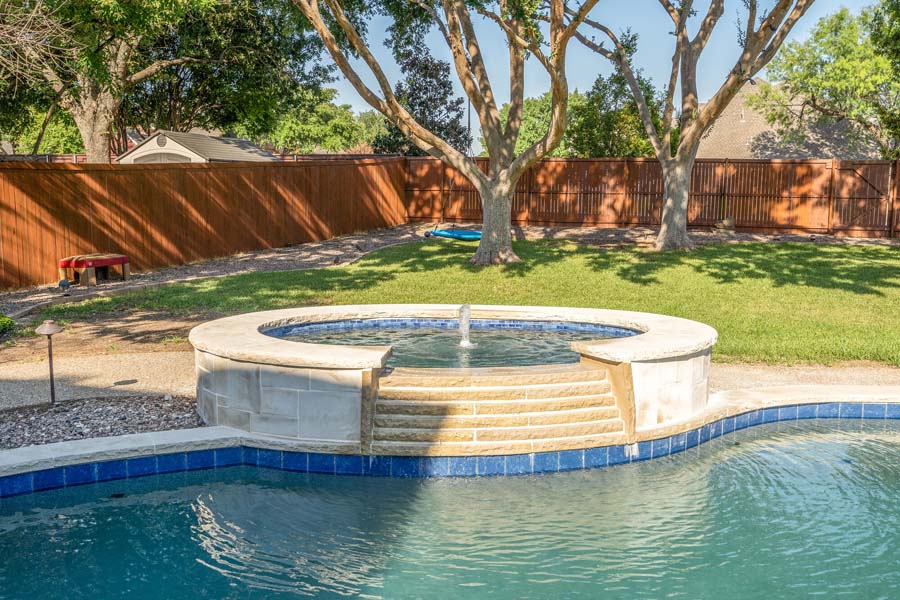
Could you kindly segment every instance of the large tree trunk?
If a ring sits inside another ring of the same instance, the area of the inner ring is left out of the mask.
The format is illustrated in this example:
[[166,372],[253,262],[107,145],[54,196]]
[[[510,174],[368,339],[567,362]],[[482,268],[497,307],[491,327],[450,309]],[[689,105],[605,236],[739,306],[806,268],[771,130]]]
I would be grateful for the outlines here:
[[117,106],[112,94],[101,92],[97,97],[77,98],[77,104],[69,109],[82,137],[88,163],[111,163],[109,134]]
[[663,173],[665,188],[665,200],[662,213],[661,226],[655,245],[657,250],[688,250],[694,248],[687,231],[688,205],[694,159],[694,153],[687,157],[677,156],[674,160],[660,162]]
[[493,265],[497,264],[519,262],[519,258],[512,249],[511,226],[511,204],[514,185],[509,187],[492,187],[481,191],[483,210],[483,220],[482,237],[477,250],[470,262],[476,265]]

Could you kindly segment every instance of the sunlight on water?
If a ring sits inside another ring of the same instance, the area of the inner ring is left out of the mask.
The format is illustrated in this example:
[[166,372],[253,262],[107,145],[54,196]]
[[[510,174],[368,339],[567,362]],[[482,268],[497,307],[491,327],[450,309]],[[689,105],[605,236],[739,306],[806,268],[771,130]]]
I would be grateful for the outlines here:
[[458,330],[424,328],[380,328],[340,331],[323,331],[287,337],[292,340],[311,343],[375,346],[380,345],[392,345],[393,352],[387,364],[391,367],[423,367],[446,368],[502,366],[523,366],[578,362],[581,355],[571,349],[572,342],[582,340],[595,340],[604,337],[595,333],[564,331],[472,329],[469,334],[470,345],[464,347],[460,343],[460,334]]
[[314,597],[453,598],[698,598],[759,599],[809,597],[900,598],[900,426],[893,423],[834,421],[768,425],[730,435],[672,458],[600,470],[525,477],[417,480],[316,476],[242,467],[101,484],[3,500],[0,509],[0,598],[261,598]]

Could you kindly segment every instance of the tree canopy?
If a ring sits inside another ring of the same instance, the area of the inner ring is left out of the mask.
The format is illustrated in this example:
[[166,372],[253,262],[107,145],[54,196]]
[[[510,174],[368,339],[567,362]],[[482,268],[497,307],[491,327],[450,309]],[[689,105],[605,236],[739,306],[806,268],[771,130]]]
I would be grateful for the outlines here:
[[311,35],[296,7],[280,0],[234,0],[190,11],[175,26],[155,37],[146,39],[138,51],[149,60],[172,61],[182,57],[192,57],[190,61],[176,65],[127,90],[118,121],[148,133],[156,128],[183,131],[196,127],[229,131],[238,126],[253,138],[274,130],[279,117],[295,112],[297,102],[308,104],[307,90],[314,90],[329,79],[328,70],[319,62],[321,45],[317,36]]
[[[395,43],[395,53],[398,65],[405,74],[404,79],[395,85],[394,93],[400,103],[415,120],[444,139],[459,152],[469,153],[471,145],[471,137],[466,120],[466,100],[453,94],[450,63],[433,57],[422,39],[418,38],[397,48]],[[427,154],[395,125],[389,123],[384,132],[377,135],[372,142],[373,149],[378,153],[423,156]]]
[[[770,63],[767,73],[773,84],[764,83],[750,101],[786,137],[803,138],[809,123],[843,122],[853,124],[846,132],[847,143],[876,143],[884,159],[900,157],[900,75],[900,50],[891,44],[897,26],[891,24],[891,14],[887,5],[875,11],[867,10],[856,16],[845,8],[818,21],[807,40],[787,43]],[[880,44],[874,42],[877,28]]]
[[[335,63],[360,96],[424,152],[443,161],[469,180],[481,197],[483,210],[483,229],[478,249],[472,259],[473,264],[484,265],[517,261],[510,232],[512,199],[517,181],[531,165],[554,150],[562,138],[569,93],[565,70],[567,47],[583,20],[596,4],[598,0],[585,0],[575,9],[564,0],[517,0],[509,1],[419,0],[412,2],[385,0],[379,6],[390,21],[389,32],[394,40],[404,41],[428,31],[446,45],[452,57],[452,67],[461,87],[472,106],[481,130],[488,159],[484,168],[433,128],[419,121],[403,103],[387,75],[382,59],[373,53],[360,26],[365,21],[343,0],[294,0],[320,37]],[[515,150],[520,131],[525,88],[526,64],[529,60],[536,62],[548,76],[552,102],[551,117],[546,130],[537,141],[518,154]],[[505,38],[503,46],[492,42],[491,50],[505,46],[508,67],[499,78],[489,69],[484,52],[488,47],[482,44],[473,16],[482,18]],[[495,85],[508,84],[510,107],[502,120]]]
[[331,88],[317,91],[301,90],[295,93],[297,97],[290,103],[290,109],[279,115],[271,131],[261,135],[256,135],[251,131],[238,127],[235,131],[240,135],[253,139],[261,145],[271,147],[280,152],[295,153],[336,153],[356,148],[370,141],[365,138],[366,130],[349,105],[340,105],[333,103],[337,92]]
[[[570,156],[584,157],[654,157],[653,147],[641,120],[640,110],[632,95],[625,77],[617,68],[610,76],[599,76],[589,91],[584,95],[582,100],[570,102],[569,126],[564,140]],[[654,88],[653,83],[638,71],[636,77],[647,103],[652,122],[659,129],[663,110],[663,101],[659,92]],[[677,132],[673,137],[673,142],[677,144]]]

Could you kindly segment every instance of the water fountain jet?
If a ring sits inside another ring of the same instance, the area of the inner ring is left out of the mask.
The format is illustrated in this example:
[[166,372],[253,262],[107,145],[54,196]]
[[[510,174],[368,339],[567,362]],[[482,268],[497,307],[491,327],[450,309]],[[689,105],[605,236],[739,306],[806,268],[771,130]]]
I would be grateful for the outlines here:
[[458,313],[459,329],[461,341],[460,341],[459,346],[463,348],[470,348],[475,345],[470,340],[469,335],[471,312],[471,305],[465,304],[460,306]]

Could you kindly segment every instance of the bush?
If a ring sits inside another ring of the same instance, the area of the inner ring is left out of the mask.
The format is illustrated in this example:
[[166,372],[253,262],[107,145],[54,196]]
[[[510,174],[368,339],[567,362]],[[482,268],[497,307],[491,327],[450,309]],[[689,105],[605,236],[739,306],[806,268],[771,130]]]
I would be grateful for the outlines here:
[[15,322],[10,318],[0,313],[0,336],[12,330],[15,326]]

